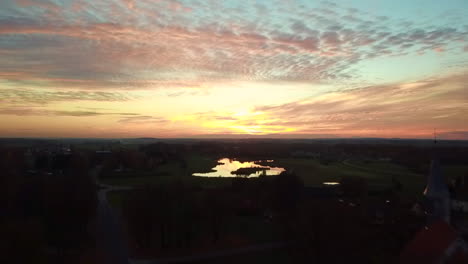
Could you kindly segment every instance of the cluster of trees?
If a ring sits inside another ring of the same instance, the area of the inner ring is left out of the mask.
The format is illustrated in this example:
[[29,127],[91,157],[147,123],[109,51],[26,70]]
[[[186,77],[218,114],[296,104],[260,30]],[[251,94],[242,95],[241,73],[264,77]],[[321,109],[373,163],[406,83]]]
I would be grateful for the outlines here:
[[124,206],[123,211],[135,244],[137,248],[145,249],[158,248],[164,250],[170,249],[189,248],[195,245],[206,244],[216,244],[225,233],[225,228],[229,226],[230,216],[232,212],[231,204],[227,199],[226,194],[217,189],[202,192],[199,188],[187,185],[180,182],[176,182],[167,185],[149,186],[143,189],[136,190],[129,194]]
[[239,178],[234,178],[231,186],[216,188],[202,188],[198,186],[185,184],[177,181],[169,184],[150,186],[136,190],[127,195],[123,211],[130,232],[137,248],[144,249],[154,249],[165,250],[206,246],[210,247],[216,245],[229,237],[229,235],[238,231],[232,221],[237,216],[255,217],[264,221],[264,213],[269,212],[286,218],[299,202],[302,194],[303,184],[299,178],[294,175],[284,173],[276,177],[268,177],[264,176],[255,179]]
[[96,164],[103,165],[102,172],[100,178],[124,177],[127,175],[120,172],[150,172],[162,165],[172,162],[178,162],[182,166],[188,166],[184,156],[189,148],[189,145],[160,143],[142,145],[137,148],[123,148],[113,149],[112,151],[101,153],[100,152],[89,154],[92,164]]
[[[24,149],[8,149],[2,148],[0,152],[0,179],[3,190],[0,197],[0,226],[2,237],[0,258],[6,258],[2,263],[51,263],[63,261],[71,251],[81,249],[86,246],[92,247],[94,231],[92,227],[96,210],[96,190],[94,182],[88,175],[88,165],[86,157],[77,153],[58,158],[52,165],[63,173],[52,174],[45,169],[33,174],[25,173],[24,154]],[[72,258],[77,259],[78,255]]]
[[[423,219],[416,217],[409,212],[410,205],[399,202],[397,192],[387,193],[377,197],[369,197],[366,182],[358,178],[343,178],[337,190],[338,196],[321,198],[307,196],[302,180],[294,174],[283,173],[277,176],[262,176],[258,178],[234,178],[230,186],[213,189],[207,189],[178,182],[166,185],[150,186],[142,190],[136,190],[127,197],[124,209],[124,215],[127,220],[128,227],[136,247],[150,251],[162,251],[215,246],[235,230],[230,229],[236,216],[255,217],[273,225],[280,241],[291,242],[287,249],[295,263],[317,263],[370,262],[393,263],[404,245],[422,225]],[[381,207],[385,214],[385,221],[377,225],[372,224],[375,212],[373,206]]]
[[[384,193],[377,196],[369,196],[366,182],[358,178],[347,177],[342,179],[340,185],[337,190],[339,194],[333,198],[301,198],[294,208],[288,208],[287,217],[278,218],[280,222],[280,227],[283,231],[285,241],[292,241],[289,251],[294,263],[343,263],[347,262],[356,263],[394,263],[398,261],[397,257],[404,246],[424,224],[424,218],[412,214],[410,210],[412,204],[400,201],[396,192]],[[382,217],[382,222],[376,223],[376,212]]]
[[108,154],[99,154],[97,153],[93,154],[93,163],[99,165],[103,165],[102,172],[103,170],[103,177],[115,170],[119,170],[128,169],[132,170],[147,169],[151,169],[152,165],[145,154],[137,150],[129,149],[120,150],[114,151]]

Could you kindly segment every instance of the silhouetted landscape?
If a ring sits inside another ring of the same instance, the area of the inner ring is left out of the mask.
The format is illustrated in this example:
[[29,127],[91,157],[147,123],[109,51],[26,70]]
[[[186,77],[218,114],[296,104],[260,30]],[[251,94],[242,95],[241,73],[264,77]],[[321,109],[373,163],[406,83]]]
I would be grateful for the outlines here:
[[[22,263],[127,263],[146,260],[150,263],[339,263],[414,263],[407,260],[418,256],[428,243],[425,254],[443,252],[445,245],[435,245],[445,236],[440,234],[427,235],[427,241],[414,242],[420,233],[444,217],[432,213],[426,188],[433,188],[429,175],[434,173],[430,165],[436,154],[440,164],[440,179],[449,191],[450,207],[450,227],[463,239],[467,239],[468,221],[468,141],[458,141],[363,139],[293,140],[263,139],[220,139],[216,140],[178,139],[0,139],[2,198],[2,257]],[[229,165],[232,175],[202,176]]]

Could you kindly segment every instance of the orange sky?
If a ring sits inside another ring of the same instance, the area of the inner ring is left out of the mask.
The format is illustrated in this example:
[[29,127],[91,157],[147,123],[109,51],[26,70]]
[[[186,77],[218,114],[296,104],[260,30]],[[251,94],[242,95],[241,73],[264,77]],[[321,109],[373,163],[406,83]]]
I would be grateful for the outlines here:
[[468,139],[468,20],[465,15],[468,11],[468,1],[449,0],[442,6],[436,1],[428,1],[424,8],[408,1],[396,1],[391,5],[377,1],[256,1],[239,1],[207,2],[191,0],[143,0],[71,1],[5,0],[0,9],[0,137],[208,137],[212,136],[319,137],[373,137],[430,138],[435,127],[442,139]]

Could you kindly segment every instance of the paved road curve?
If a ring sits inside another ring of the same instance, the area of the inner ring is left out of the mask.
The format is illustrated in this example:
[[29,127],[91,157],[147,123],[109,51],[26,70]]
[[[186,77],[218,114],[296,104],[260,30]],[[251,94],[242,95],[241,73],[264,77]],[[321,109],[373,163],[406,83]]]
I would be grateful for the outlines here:
[[[100,261],[105,264],[129,264],[129,256],[127,246],[123,237],[121,225],[115,211],[110,206],[107,199],[107,194],[109,191],[128,190],[132,188],[126,187],[115,187],[107,185],[99,184],[95,177],[94,177],[96,184],[102,188],[104,188],[98,191],[98,197],[97,220],[96,244]],[[95,176],[98,174],[99,168],[90,172]]]

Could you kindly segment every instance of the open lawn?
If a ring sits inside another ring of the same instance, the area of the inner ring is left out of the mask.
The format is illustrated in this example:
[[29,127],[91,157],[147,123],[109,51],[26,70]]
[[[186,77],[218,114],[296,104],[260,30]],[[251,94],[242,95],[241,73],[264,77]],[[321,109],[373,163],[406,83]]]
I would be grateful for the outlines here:
[[287,159],[279,159],[274,162],[274,166],[281,166],[293,171],[304,180],[305,185],[310,186],[318,186],[327,181],[339,181],[340,178],[350,176],[363,178],[367,180],[371,188],[383,189],[392,185],[392,176],[403,184],[403,191],[408,194],[417,195],[423,190],[425,183],[425,176],[416,174],[401,166],[389,162],[377,161],[373,162],[353,161],[348,160],[341,162],[332,162],[328,164],[321,164],[318,160],[303,158],[296,159],[291,158]]
[[[293,171],[302,178],[306,186],[320,186],[323,182],[330,181],[338,181],[343,177],[351,176],[363,178],[367,180],[371,188],[378,189],[386,188],[392,185],[392,177],[403,184],[403,192],[407,194],[419,196],[422,192],[426,183],[426,175],[418,174],[411,171],[407,168],[388,161],[379,161],[349,160],[333,162],[326,164],[322,164],[319,160],[304,158],[280,158],[267,165],[282,167]],[[216,165],[218,158],[192,155],[186,158],[186,166],[182,166],[180,162],[170,162],[159,167],[155,171],[149,172],[125,172],[125,177],[102,179],[104,183],[115,185],[119,185],[136,186],[148,184],[163,184],[176,179],[189,183],[199,184],[206,187],[215,187],[230,184],[231,178],[224,178],[192,177],[191,174],[195,172],[206,172]],[[468,174],[468,166],[443,166],[443,171],[448,179]]]
[[360,168],[369,171],[373,171],[379,173],[384,173],[390,175],[396,175],[394,176],[405,175],[418,176],[418,174],[413,173],[407,168],[391,162],[390,161],[386,161],[370,160],[372,161],[364,160],[348,160],[343,163]]
[[130,192],[128,191],[124,190],[126,191],[111,191],[107,193],[107,197],[109,204],[113,207],[117,208],[121,208],[123,204],[126,194]]
[[450,165],[446,166],[442,166],[442,170],[444,174],[447,178],[452,179],[459,177],[467,176],[468,174],[468,165],[459,165],[457,166]]
[[408,195],[412,195],[421,196],[426,184],[426,176],[412,172],[408,168],[392,163],[388,161],[346,161],[342,163],[350,166],[356,169],[366,171],[372,174],[379,176],[377,180],[384,181],[390,183],[393,178],[400,182],[403,186],[403,192]]
[[109,185],[130,186],[140,186],[148,184],[164,184],[174,180],[180,180],[189,183],[198,183],[206,187],[212,187],[221,186],[226,184],[230,184],[231,180],[224,178],[214,178],[192,177],[192,173],[197,172],[209,172],[217,163],[218,159],[201,156],[193,155],[186,157],[186,163],[185,167],[180,161],[175,161],[164,164],[152,171],[129,171],[116,173],[115,177],[108,177],[101,179],[101,182]]

